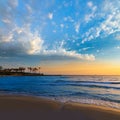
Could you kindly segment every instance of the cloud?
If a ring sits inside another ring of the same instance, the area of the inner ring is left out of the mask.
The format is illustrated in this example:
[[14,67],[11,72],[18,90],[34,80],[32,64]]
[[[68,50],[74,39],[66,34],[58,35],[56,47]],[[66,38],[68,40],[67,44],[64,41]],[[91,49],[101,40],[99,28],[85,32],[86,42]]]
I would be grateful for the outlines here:
[[29,55],[33,56],[37,55],[44,58],[45,56],[50,59],[52,56],[56,58],[56,60],[60,60],[60,56],[62,60],[63,59],[67,59],[67,57],[70,61],[70,59],[87,60],[91,61],[95,60],[95,56],[91,54],[82,54],[75,52],[77,51],[71,50],[67,50],[67,49],[63,47],[65,43],[65,41],[62,41],[55,47],[51,49],[50,49],[46,46],[44,42],[46,41],[42,39],[42,38],[38,33],[36,30],[34,33],[31,32],[29,24],[27,26],[27,24],[22,27],[15,26],[17,27],[15,28],[7,35],[6,40],[4,37],[2,43],[0,46],[1,54],[1,55],[5,55],[8,56],[12,54],[12,56],[27,55],[27,56]]
[[60,24],[60,27],[63,28],[64,28],[64,24]]
[[80,23],[81,22],[77,22],[75,25],[75,29],[76,33],[79,33]]
[[30,40],[29,44],[31,45],[29,47],[31,48],[28,50],[28,54],[36,54],[40,53],[41,49],[42,51],[43,40],[39,37],[37,37],[32,40]]
[[120,49],[120,46],[116,46],[115,49]]
[[115,37],[116,40],[120,40],[120,34],[116,34]]
[[99,50],[95,51],[98,53],[101,51]]
[[7,19],[3,19],[2,21],[7,24],[10,24],[12,22],[10,20],[6,18]]
[[65,59],[70,59],[68,60],[74,59],[83,60],[94,61],[95,60],[95,56],[91,54],[82,54],[75,52],[77,51],[71,50],[67,50],[63,47],[65,43],[64,39],[63,41],[61,41],[59,45],[58,44],[55,48],[51,49],[46,48],[48,47],[42,46],[41,47],[42,49],[38,55],[46,56],[51,57],[52,57],[52,60],[54,56],[57,60],[58,60],[62,59],[60,58]]
[[58,31],[54,30],[53,29],[53,33],[56,33]]
[[[13,53],[13,57],[15,52],[15,56],[17,53],[18,55],[21,54],[36,54],[42,49],[41,47],[43,43],[43,41],[40,37],[37,32],[32,33],[30,29],[30,25],[29,24],[25,24],[27,25],[22,25],[24,26],[20,27],[17,26],[12,29],[11,30],[10,32],[3,34],[0,35],[1,39],[0,40],[1,44],[0,47],[1,51],[5,52],[6,54],[7,52],[11,54],[13,52]],[[15,51],[14,53],[13,51],[13,50]]]
[[53,13],[49,13],[48,16],[48,17],[51,21],[53,18]]
[[11,42],[13,38],[13,35],[10,31],[7,36],[1,35],[0,38],[1,39],[0,43],[3,42],[8,43],[6,42]]
[[75,22],[74,19],[70,16],[68,16],[67,19],[69,21],[72,23]]
[[97,6],[94,5],[93,2],[89,1],[87,4],[87,5],[90,9],[92,11],[85,15],[85,19],[84,17],[86,23],[87,23],[92,20],[95,16],[95,13],[97,9]]
[[[105,37],[114,33],[119,32],[120,32],[120,10],[119,10],[120,8],[119,3],[120,5],[120,1],[115,0],[115,1],[106,0],[106,2],[105,0],[101,6],[103,8],[97,13],[95,14],[97,14],[95,19],[98,20],[98,21],[99,22],[90,28],[88,30],[83,36],[83,38],[82,43],[86,43],[84,42],[89,41],[97,38],[98,37]],[[87,17],[86,21],[89,20],[90,15],[89,17],[88,15],[88,19]],[[99,20],[102,19],[101,23]]]
[[90,2],[87,2],[88,7],[90,7],[90,9],[93,5],[92,1],[88,1]]
[[18,5],[18,0],[8,0],[9,5],[13,8],[16,8]]
[[69,60],[72,59],[84,60],[93,61],[95,60],[95,56],[91,54],[90,55],[88,54],[80,54],[75,51],[67,51],[66,49],[62,48],[63,49],[49,50],[45,50],[43,53],[43,55],[52,56],[58,56],[66,58],[69,58]]
[[89,14],[85,15],[85,22],[87,23],[92,20],[93,17],[94,19],[94,13]]
[[[45,13],[45,17],[41,12],[36,12],[35,8],[36,7],[31,4],[26,4],[24,1],[24,8],[25,12],[22,12],[17,9],[17,8],[19,4],[18,0],[9,0],[9,4],[1,6],[0,11],[0,16],[1,22],[3,26],[1,27],[0,25],[0,56],[12,57],[14,56],[15,57],[23,55],[24,56],[40,56],[40,59],[44,58],[53,59],[55,56],[56,60],[64,59],[62,60],[67,59],[72,60],[70,59],[85,60],[91,61],[95,60],[95,56],[92,54],[82,54],[72,49],[71,50],[66,47],[65,47],[63,42],[59,43],[57,43],[58,41],[56,40],[57,45],[53,44],[56,42],[51,40],[52,42],[53,43],[49,43],[51,45],[48,45],[48,42],[45,38],[47,38],[41,34],[43,22],[47,22],[46,15]],[[74,24],[74,20],[73,17],[69,16],[67,17],[65,17],[64,20]],[[79,22],[75,24],[75,28],[73,28],[77,33],[79,32],[80,24],[80,22]],[[52,12],[48,14],[47,13],[47,17],[51,20],[53,19],[53,15],[54,15]],[[59,24],[61,28],[66,27],[64,24],[64,23],[60,24]],[[58,33],[58,30],[54,29],[51,31],[55,32],[57,31]],[[54,23],[54,26],[56,26],[57,22],[56,20]],[[68,37],[68,33],[66,33],[67,38]]]
[[82,48],[83,51],[85,51],[93,47],[85,47],[87,48]]
[[63,18],[65,22],[66,21],[69,19],[66,17]]
[[32,14],[33,10],[29,4],[26,4],[26,8],[30,14],[31,12]]
[[16,41],[18,45],[19,43],[23,49],[24,47],[25,52],[23,53],[28,54],[34,55],[35,54],[39,54],[42,49],[44,42],[41,37],[38,33],[38,31],[32,32],[31,31],[29,24],[22,27],[23,28],[16,27],[15,31],[13,32],[15,32],[17,36],[16,35],[17,39]]

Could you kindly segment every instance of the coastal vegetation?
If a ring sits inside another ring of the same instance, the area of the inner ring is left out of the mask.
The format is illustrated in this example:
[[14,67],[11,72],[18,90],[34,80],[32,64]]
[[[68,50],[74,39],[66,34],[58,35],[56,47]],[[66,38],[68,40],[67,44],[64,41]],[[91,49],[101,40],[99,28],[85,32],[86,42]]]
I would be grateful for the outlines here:
[[25,67],[11,68],[3,68],[3,66],[0,66],[0,75],[9,75],[22,76],[26,76],[24,75],[29,76],[40,76],[44,74],[42,73],[41,72],[41,67]]

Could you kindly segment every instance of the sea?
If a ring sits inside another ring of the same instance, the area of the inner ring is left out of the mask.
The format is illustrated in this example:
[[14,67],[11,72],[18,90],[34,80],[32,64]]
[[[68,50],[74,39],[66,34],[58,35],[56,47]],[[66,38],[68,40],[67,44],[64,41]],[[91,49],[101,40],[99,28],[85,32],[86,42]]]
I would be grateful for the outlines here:
[[65,102],[74,102],[88,104],[92,104],[100,106],[110,107],[113,108],[120,109],[120,76],[102,76],[92,75],[84,76],[86,75],[82,75],[80,76],[6,76],[0,77],[0,94],[16,95],[31,96],[37,97],[50,99],[59,101],[64,103]]

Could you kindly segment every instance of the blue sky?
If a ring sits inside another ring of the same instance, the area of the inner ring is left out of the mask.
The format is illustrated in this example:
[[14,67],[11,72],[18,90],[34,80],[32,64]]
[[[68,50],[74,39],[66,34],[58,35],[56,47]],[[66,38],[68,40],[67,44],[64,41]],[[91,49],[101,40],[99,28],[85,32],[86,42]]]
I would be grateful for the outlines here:
[[114,62],[119,61],[120,57],[119,50],[120,52],[120,0],[60,0],[0,0],[0,63],[5,66],[26,65],[31,65],[31,66],[44,64],[47,60],[47,64],[57,65],[55,63],[61,63],[65,61],[69,62],[74,61],[86,62],[103,61],[110,61]]

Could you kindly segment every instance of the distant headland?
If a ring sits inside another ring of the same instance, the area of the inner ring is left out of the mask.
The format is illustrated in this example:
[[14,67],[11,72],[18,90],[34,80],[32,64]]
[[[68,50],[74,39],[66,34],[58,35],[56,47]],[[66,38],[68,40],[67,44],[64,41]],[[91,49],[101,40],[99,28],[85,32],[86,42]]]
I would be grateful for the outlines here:
[[41,73],[41,67],[25,67],[11,68],[3,68],[1,65],[0,68],[0,76],[42,76],[45,74]]

